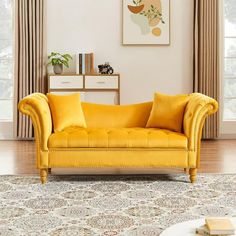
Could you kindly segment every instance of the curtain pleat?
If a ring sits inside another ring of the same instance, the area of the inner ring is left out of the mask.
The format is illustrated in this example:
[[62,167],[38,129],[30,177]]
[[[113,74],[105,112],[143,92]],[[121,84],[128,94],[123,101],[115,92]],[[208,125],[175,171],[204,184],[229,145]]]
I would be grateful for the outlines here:
[[15,92],[14,96],[15,100],[14,113],[14,129],[15,137],[20,138],[33,138],[33,131],[32,124],[29,117],[22,115],[17,109],[18,102],[24,97],[34,92],[39,92],[46,93],[46,81],[44,60],[45,56],[45,52],[44,15],[44,0],[17,0],[15,3],[15,64],[14,70],[15,78]]
[[[218,0],[194,0],[194,67],[194,72],[193,91],[202,93],[214,98],[214,99],[219,100],[219,14],[218,12],[219,4]],[[219,131],[219,119],[218,114],[216,114],[207,118],[203,131],[202,137],[205,139],[213,139],[218,137]]]

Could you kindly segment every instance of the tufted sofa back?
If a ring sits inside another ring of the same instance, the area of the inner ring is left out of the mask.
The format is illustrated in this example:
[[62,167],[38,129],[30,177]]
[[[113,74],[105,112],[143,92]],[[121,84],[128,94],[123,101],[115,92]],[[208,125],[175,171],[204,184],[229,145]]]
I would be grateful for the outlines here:
[[82,106],[86,121],[87,127],[90,128],[118,128],[141,127],[145,127],[151,111],[152,107],[152,102],[147,102],[145,103],[136,104],[130,105],[122,105],[118,106],[114,105],[104,105],[88,103],[82,103]]

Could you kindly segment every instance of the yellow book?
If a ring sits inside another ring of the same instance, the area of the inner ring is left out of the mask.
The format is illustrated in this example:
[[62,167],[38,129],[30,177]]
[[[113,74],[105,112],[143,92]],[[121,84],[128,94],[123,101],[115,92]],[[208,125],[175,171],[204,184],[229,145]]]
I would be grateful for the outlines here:
[[205,220],[207,227],[209,230],[210,235],[220,235],[218,234],[225,235],[231,235],[235,233],[235,229],[233,225],[229,219],[223,218],[222,219],[218,218],[206,218]]

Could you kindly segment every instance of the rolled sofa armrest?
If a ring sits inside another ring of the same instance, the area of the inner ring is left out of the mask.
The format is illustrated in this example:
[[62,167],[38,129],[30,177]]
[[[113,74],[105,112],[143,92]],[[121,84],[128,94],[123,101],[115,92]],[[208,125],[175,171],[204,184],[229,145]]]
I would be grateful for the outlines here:
[[184,116],[183,127],[184,133],[187,137],[189,141],[188,142],[188,147],[189,151],[196,152],[197,152],[197,156],[199,156],[200,148],[200,143],[202,134],[202,130],[205,120],[206,117],[214,113],[218,110],[218,105],[217,101],[205,95],[198,93],[194,93],[190,95],[190,99],[186,107]]
[[27,96],[20,101],[18,105],[18,109],[24,114],[29,115],[31,118],[33,123],[36,142],[40,151],[48,151],[48,139],[52,132],[52,119],[47,97],[43,94],[39,93],[34,93],[32,94]]

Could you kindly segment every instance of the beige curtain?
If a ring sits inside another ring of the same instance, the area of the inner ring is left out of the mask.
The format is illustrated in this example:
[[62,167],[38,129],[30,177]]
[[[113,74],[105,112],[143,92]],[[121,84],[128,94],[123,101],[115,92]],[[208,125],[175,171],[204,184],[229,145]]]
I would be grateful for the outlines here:
[[44,61],[45,56],[44,33],[44,0],[15,0],[15,66],[14,70],[15,78],[15,92],[14,97],[15,101],[14,118],[14,133],[17,138],[33,138],[33,130],[29,118],[20,114],[16,107],[18,103],[23,97],[35,92],[46,92],[45,68]]
[[[194,88],[194,92],[199,92],[207,95],[214,98],[214,99],[219,100],[219,15],[218,11],[219,5],[219,0],[194,0]],[[219,121],[218,114],[217,114],[207,118],[206,123],[203,130],[203,138],[208,139],[212,139],[217,137],[219,132]]]

